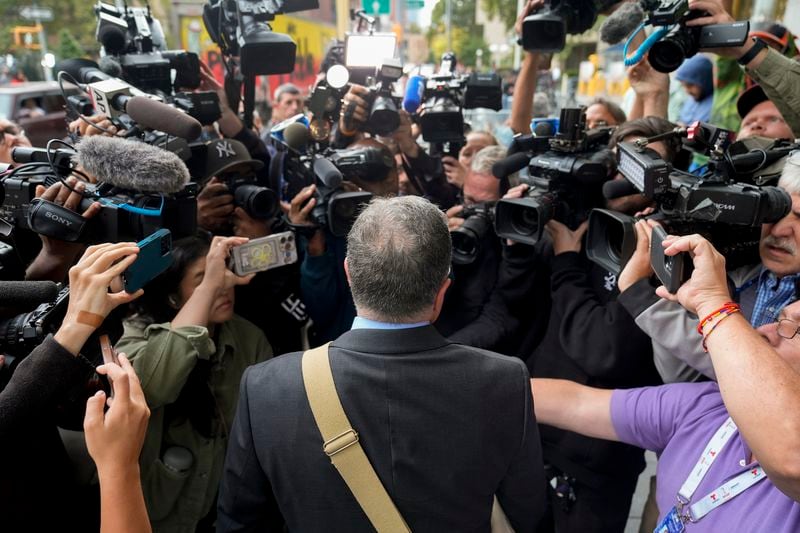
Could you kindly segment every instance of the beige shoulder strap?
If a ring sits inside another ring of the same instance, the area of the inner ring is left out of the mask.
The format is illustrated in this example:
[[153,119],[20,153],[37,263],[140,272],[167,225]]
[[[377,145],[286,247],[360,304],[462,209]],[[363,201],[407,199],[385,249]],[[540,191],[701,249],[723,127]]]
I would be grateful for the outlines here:
[[328,354],[329,343],[305,352],[302,358],[302,372],[306,392],[314,418],[324,441],[323,449],[368,517],[374,528],[380,533],[411,532],[382,484],[359,442],[359,435],[351,426],[340,400],[335,387]]

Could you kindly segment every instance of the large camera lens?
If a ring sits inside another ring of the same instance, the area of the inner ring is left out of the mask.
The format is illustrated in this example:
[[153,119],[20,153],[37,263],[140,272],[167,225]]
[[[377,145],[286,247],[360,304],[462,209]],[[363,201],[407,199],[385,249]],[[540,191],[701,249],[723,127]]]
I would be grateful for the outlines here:
[[499,200],[495,209],[495,230],[498,236],[531,245],[536,244],[541,236],[544,225],[553,218],[554,206],[554,198],[549,195],[532,198]]
[[589,219],[589,225],[587,233],[587,258],[611,272],[619,273],[630,258],[634,251],[636,244],[635,219],[625,214],[614,211],[599,209],[595,209],[590,212]]
[[332,195],[328,201],[327,218],[329,229],[334,236],[346,236],[364,205],[371,200],[373,194],[366,192],[339,192]]
[[251,216],[255,218],[266,219],[271,218],[277,214],[279,207],[278,199],[275,193],[271,189],[250,184],[246,184],[237,186],[234,192],[234,204],[241,207]]
[[775,223],[784,217],[791,211],[792,199],[786,191],[778,187],[768,187],[761,188],[761,195],[759,203],[759,207],[755,222],[758,224],[769,223]]
[[677,30],[671,33],[653,45],[648,54],[648,58],[651,65],[655,70],[664,73],[669,73],[678,69],[685,59],[695,54],[698,50],[698,46],[696,34],[694,30],[679,26]]
[[391,98],[379,95],[375,98],[367,125],[368,130],[376,135],[387,136],[396,130],[399,126],[400,120],[396,104]]
[[451,232],[451,236],[453,252],[453,262],[457,264],[471,264],[476,258],[480,250],[480,246],[488,231],[490,222],[488,218],[482,214],[479,214],[468,217],[460,227]]
[[521,235],[528,236],[538,235],[539,231],[539,214],[536,207],[525,208],[515,209],[511,217],[512,228]]

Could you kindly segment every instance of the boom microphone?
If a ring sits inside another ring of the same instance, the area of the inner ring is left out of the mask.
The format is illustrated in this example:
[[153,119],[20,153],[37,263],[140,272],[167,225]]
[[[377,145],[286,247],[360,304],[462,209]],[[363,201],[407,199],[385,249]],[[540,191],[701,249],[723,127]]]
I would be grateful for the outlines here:
[[197,139],[202,134],[202,126],[199,121],[189,115],[166,104],[144,97],[135,96],[129,98],[125,106],[125,110],[132,119],[140,125],[178,137],[189,140]]
[[536,137],[546,137],[553,136],[555,132],[553,124],[549,122],[539,122],[535,127],[533,132]]
[[339,186],[343,179],[342,173],[336,167],[333,163],[322,157],[316,157],[313,164],[313,169],[315,174],[326,187],[333,189]]
[[600,37],[602,41],[608,44],[616,44],[627,38],[643,21],[645,17],[645,13],[638,1],[624,3],[604,21],[600,28]]
[[102,182],[124,189],[145,192],[174,193],[182,190],[190,180],[190,174],[185,164],[176,154],[142,142],[98,135],[83,138],[77,146],[77,161],[84,170]]
[[523,152],[519,152],[500,160],[493,164],[492,169],[492,174],[498,179],[506,177],[525,168],[529,163],[532,157],[527,153]]
[[0,307],[10,307],[23,312],[32,309],[40,304],[55,301],[59,291],[58,285],[51,281],[0,281]]
[[98,68],[104,73],[109,76],[117,78],[121,78],[123,74],[123,70],[121,64],[112,57],[110,56],[104,56],[100,59]]
[[614,179],[603,183],[602,190],[603,195],[606,199],[610,200],[638,193],[640,192],[632,183],[625,179],[621,180]]
[[424,77],[419,75],[416,75],[409,78],[406,87],[405,95],[402,104],[404,110],[411,114],[415,113],[421,104],[425,89],[426,81]]

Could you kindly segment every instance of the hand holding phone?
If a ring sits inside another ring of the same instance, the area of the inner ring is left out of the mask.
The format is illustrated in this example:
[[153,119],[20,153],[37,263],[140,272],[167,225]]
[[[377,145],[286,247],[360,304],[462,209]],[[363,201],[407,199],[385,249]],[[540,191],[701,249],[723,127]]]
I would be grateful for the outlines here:
[[172,246],[171,231],[161,228],[138,243],[139,251],[136,261],[127,268],[123,274],[124,288],[127,293],[135,293],[149,282],[167,269],[172,264]]
[[[113,347],[107,334],[104,334],[99,337],[99,341],[104,364],[115,363],[113,364],[120,365],[116,350]],[[114,398],[114,390],[113,381],[109,380],[111,392],[110,397]]]

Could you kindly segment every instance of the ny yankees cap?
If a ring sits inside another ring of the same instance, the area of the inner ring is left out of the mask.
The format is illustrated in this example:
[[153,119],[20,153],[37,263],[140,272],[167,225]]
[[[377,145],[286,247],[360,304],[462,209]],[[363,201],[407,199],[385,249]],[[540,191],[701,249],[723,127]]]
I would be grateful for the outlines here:
[[248,150],[241,142],[231,139],[216,139],[206,143],[206,154],[205,165],[201,172],[202,176],[198,176],[202,184],[212,177],[231,172],[240,172],[247,173],[259,170],[264,167],[263,162],[252,158]]

